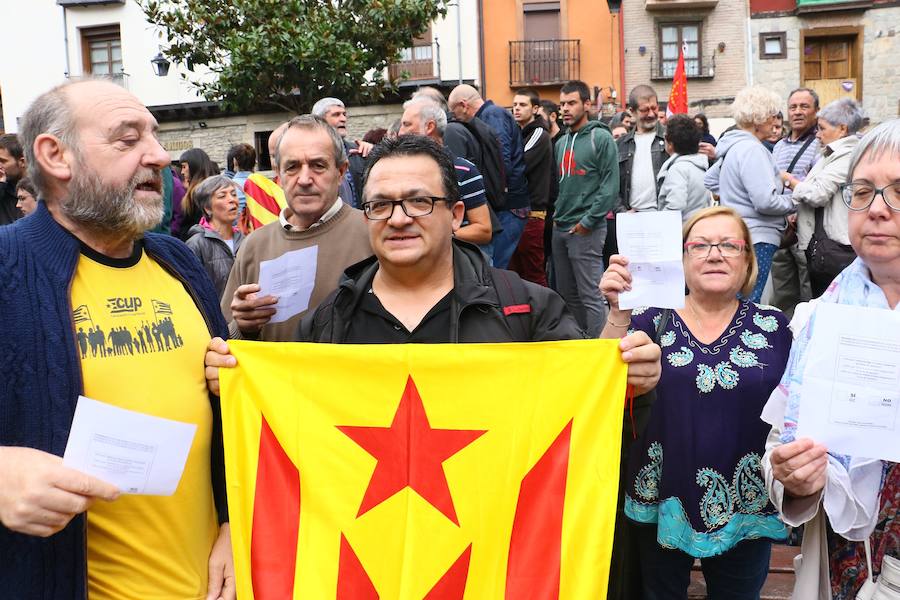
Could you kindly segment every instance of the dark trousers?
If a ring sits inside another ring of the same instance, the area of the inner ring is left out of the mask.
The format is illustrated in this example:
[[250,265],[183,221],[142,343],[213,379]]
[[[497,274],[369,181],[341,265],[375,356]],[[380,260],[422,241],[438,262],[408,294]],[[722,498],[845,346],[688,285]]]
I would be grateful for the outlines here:
[[[743,540],[730,550],[719,556],[701,559],[701,565],[706,583],[708,600],[759,600],[761,591],[767,577],[771,552],[771,540],[765,539]],[[661,547],[656,540],[657,525],[634,524],[631,530],[637,535],[643,583],[643,600],[686,600],[694,558],[681,551]]]
[[533,217],[529,217],[526,223],[518,245],[509,263],[509,269],[514,271],[524,279],[547,287],[547,282],[545,267],[544,240],[544,229],[545,223],[543,219]]

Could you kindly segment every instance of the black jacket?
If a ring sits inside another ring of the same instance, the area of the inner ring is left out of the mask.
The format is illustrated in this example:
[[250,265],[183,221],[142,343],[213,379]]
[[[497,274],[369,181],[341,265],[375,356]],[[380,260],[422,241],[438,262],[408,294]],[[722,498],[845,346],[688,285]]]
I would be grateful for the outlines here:
[[350,153],[353,150],[358,150],[358,144],[353,141],[344,140],[344,144],[348,155],[349,165],[349,170],[353,181],[355,202],[352,206],[357,207],[361,206],[362,200],[363,175],[366,165],[366,160],[357,152]]
[[234,249],[233,253],[221,236],[216,232],[205,228],[199,225],[195,225],[189,231],[189,239],[185,242],[198,258],[212,281],[220,300],[224,290],[237,252],[243,239],[242,233],[238,230],[234,232],[233,243]]
[[448,123],[443,136],[444,144],[458,157],[464,158],[478,167],[479,171],[483,170],[482,154],[479,143],[465,125],[457,121],[449,120],[453,118],[452,115],[448,114]]
[[[615,212],[624,212],[630,210],[630,191],[633,161],[636,145],[634,140],[635,130],[633,130],[617,140],[619,156],[619,175],[620,179],[619,192],[619,198]],[[654,175],[654,182],[662,165],[669,157],[665,149],[665,128],[658,123],[655,138],[651,145],[651,153]],[[659,190],[657,184],[657,195]]]
[[530,199],[530,208],[534,211],[547,211],[551,203],[551,187],[556,170],[552,143],[544,121],[541,117],[537,117],[522,129],[522,134],[524,146],[525,169]]
[[10,224],[23,216],[20,210],[16,206],[17,202],[16,189],[16,184],[8,182],[0,182],[0,226]]
[[[451,302],[451,329],[446,340],[451,343],[519,342],[507,319],[518,315],[504,316],[499,298],[490,274],[490,268],[484,256],[476,246],[460,240],[453,240],[454,293]],[[301,323],[297,341],[337,343],[345,342],[351,321],[359,308],[361,298],[369,290],[378,267],[377,259],[373,256],[347,269],[339,287],[322,302],[313,314],[307,315]],[[523,280],[531,308],[529,328],[530,341],[548,341],[585,338],[585,336],[560,296],[551,289]]]

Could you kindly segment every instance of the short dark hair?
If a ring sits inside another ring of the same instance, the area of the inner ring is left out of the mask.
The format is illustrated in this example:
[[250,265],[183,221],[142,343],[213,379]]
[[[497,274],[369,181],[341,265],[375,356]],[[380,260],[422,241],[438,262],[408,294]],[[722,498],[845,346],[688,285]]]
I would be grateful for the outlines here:
[[8,152],[14,160],[19,160],[23,158],[23,149],[18,137],[16,134],[5,134],[0,136],[0,147]]
[[634,87],[629,94],[628,103],[628,107],[632,110],[637,110],[641,100],[652,98],[656,99],[658,102],[658,95],[654,88],[648,85],[641,84]]
[[699,144],[701,140],[701,132],[694,122],[693,118],[685,114],[676,114],[668,118],[666,128],[665,139],[672,144],[674,151],[680,155],[696,154],[699,150]]
[[227,169],[231,169],[236,160],[239,171],[252,171],[256,164],[256,150],[249,144],[244,143],[231,146],[226,156]]
[[368,161],[363,176],[363,199],[366,199],[366,187],[372,168],[380,161],[387,158],[417,156],[426,156],[435,161],[440,169],[444,193],[451,208],[460,199],[455,167],[452,160],[442,146],[427,136],[415,135],[403,135],[396,138],[387,138],[373,148],[368,157]]
[[533,108],[541,105],[541,100],[538,94],[533,89],[529,88],[522,88],[514,92],[514,96],[524,96],[528,98]]
[[560,91],[561,94],[570,94],[575,92],[579,93],[579,97],[582,102],[588,102],[590,99],[590,90],[588,86],[585,82],[578,80],[572,80],[565,83],[562,87]]
[[551,114],[559,115],[559,105],[550,100],[541,100],[540,103],[548,117],[549,118]]
[[820,99],[818,93],[814,90],[810,88],[805,87],[801,87],[793,90],[789,93],[788,98],[788,103],[793,95],[800,92],[805,92],[811,95],[814,101],[814,107],[817,111],[820,107]]
[[37,199],[38,195],[35,187],[32,182],[30,178],[26,177],[22,177],[16,185],[16,192],[21,189],[25,191]]

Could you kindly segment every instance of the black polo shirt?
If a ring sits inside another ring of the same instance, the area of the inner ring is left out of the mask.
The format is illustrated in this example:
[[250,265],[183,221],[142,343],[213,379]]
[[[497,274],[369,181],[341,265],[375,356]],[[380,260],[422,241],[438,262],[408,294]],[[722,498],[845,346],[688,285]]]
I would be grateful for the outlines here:
[[360,301],[358,309],[354,314],[344,343],[367,344],[437,343],[449,343],[451,322],[450,311],[453,290],[435,304],[413,331],[409,331],[399,320],[386,310],[371,288]]

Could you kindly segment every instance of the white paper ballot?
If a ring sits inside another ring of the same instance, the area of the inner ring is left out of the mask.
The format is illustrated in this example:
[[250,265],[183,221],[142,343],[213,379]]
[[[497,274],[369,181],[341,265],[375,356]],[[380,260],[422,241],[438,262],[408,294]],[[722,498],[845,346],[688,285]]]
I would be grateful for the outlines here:
[[900,462],[900,344],[900,312],[819,302],[816,307],[813,334],[808,347],[807,364],[804,371],[798,422],[798,436],[809,437],[823,444],[833,453],[859,457]]
[[632,289],[619,295],[619,306],[623,309],[631,309],[643,306],[675,309],[684,307],[684,275],[682,259],[682,221],[680,211],[649,211],[651,212],[621,213],[616,216],[616,233],[619,253],[629,260],[629,270],[632,276]]
[[259,296],[271,295],[279,297],[275,306],[276,312],[272,317],[270,322],[277,323],[285,321],[307,309],[314,286],[317,266],[318,245],[288,252],[275,259],[260,263],[259,281],[260,289]]
[[64,465],[93,476],[117,486],[122,493],[167,496],[173,494],[177,488],[197,429],[196,425],[156,417],[117,407],[85,397],[80,395],[63,459]]

